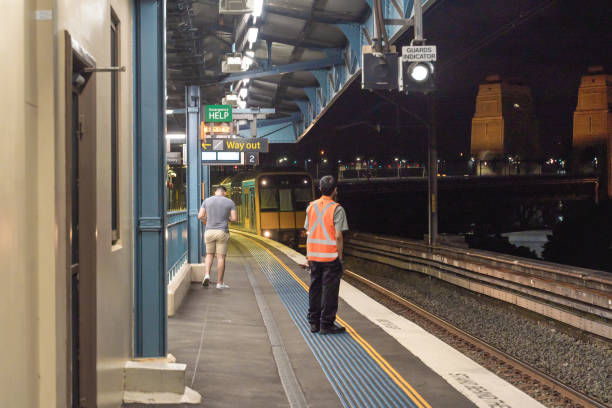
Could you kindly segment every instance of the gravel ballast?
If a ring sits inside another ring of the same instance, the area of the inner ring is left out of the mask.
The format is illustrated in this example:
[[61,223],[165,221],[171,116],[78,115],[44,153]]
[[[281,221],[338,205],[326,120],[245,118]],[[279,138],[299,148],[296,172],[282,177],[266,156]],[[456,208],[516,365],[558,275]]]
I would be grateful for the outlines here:
[[462,329],[524,362],[528,363],[562,382],[607,404],[612,403],[612,343],[577,330],[509,304],[481,295],[470,292],[442,281],[413,272],[406,271],[356,258],[348,258],[347,268],[369,279],[411,301]]

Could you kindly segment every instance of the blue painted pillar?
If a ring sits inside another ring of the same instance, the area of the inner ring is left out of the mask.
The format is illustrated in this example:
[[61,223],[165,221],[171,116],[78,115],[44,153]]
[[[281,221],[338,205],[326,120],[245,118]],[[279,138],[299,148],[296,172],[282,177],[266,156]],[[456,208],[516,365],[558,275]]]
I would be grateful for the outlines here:
[[166,151],[165,130],[166,126],[165,75],[165,0],[134,0],[134,81],[135,127],[134,131],[135,179],[134,201],[135,213],[135,303],[134,352],[137,357],[152,357],[167,356],[167,308],[166,304],[167,280],[166,240],[165,235],[167,223],[166,216],[167,201],[166,184]]
[[201,224],[197,216],[199,211],[201,194],[201,173],[200,168],[201,158],[200,125],[200,90],[199,86],[188,86],[185,88],[186,100],[186,129],[187,151],[187,179],[188,233],[188,262],[193,264],[201,262],[201,236],[200,232]]

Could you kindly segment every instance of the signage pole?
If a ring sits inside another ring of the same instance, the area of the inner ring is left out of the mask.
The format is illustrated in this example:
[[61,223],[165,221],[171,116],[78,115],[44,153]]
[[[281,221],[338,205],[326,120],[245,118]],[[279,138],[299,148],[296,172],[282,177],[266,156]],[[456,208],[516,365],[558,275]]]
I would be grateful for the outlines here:
[[253,115],[253,117],[250,123],[250,135],[252,138],[256,138],[257,136],[257,119],[256,115]]
[[422,4],[422,0],[414,0],[414,6],[413,4],[414,14],[414,38],[415,42],[419,42],[419,43],[423,41],[423,23]]
[[200,167],[201,159],[200,120],[200,90],[199,86],[186,86],[186,131],[187,153],[187,194],[188,216],[188,262],[192,264],[196,264],[201,262],[200,222],[198,218],[201,196],[201,176]]
[[429,228],[428,245],[435,246],[437,242],[438,234],[438,180],[437,176],[438,172],[437,144],[436,125],[435,97],[433,92],[426,95],[429,114],[428,157],[428,220]]

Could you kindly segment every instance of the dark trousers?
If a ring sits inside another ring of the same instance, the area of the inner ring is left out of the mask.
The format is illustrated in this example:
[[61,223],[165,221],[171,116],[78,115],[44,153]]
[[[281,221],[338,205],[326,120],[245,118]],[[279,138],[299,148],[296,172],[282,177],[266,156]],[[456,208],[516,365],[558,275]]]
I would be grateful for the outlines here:
[[310,324],[315,324],[327,328],[331,327],[334,323],[338,306],[338,299],[340,282],[343,270],[340,261],[337,259],[330,262],[321,262],[309,261],[310,268],[311,282],[309,293],[309,306],[308,319]]

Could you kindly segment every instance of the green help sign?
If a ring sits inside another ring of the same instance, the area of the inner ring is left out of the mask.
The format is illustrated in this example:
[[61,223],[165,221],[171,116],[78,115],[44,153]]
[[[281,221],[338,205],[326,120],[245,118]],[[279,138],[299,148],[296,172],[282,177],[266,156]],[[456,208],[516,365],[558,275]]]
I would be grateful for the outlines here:
[[205,110],[205,117],[204,121],[208,123],[213,122],[232,122],[232,105],[206,105]]

